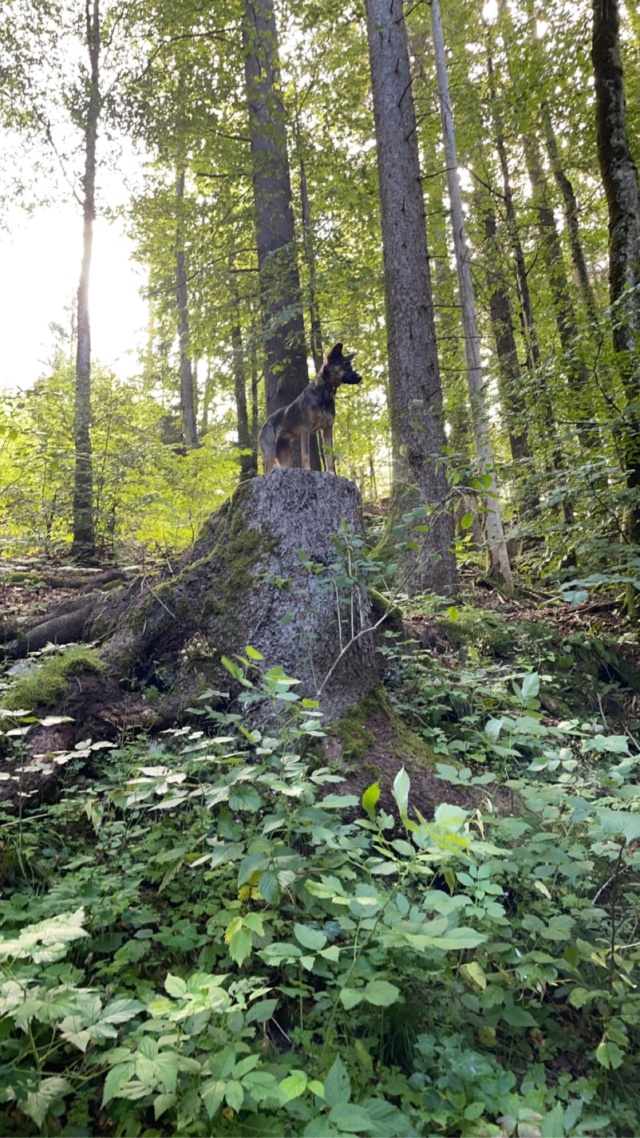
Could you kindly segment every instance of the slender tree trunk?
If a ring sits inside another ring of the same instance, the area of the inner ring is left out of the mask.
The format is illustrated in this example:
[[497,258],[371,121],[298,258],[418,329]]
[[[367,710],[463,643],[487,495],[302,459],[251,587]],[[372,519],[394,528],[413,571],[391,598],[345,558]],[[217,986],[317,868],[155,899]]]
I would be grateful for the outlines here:
[[176,177],[176,231],[175,246],[176,268],[176,298],[178,318],[180,367],[180,403],[182,416],[184,440],[187,449],[195,449],[198,445],[194,382],[190,342],[187,278],[184,242],[184,207],[185,173],[184,168],[179,168]]
[[259,333],[258,324],[252,304],[250,304],[251,316],[249,351],[251,382],[251,431],[252,447],[257,457],[258,445],[258,436],[260,428],[259,389],[259,381],[260,377],[258,365],[257,338]]
[[[637,170],[631,154],[627,129],[624,79],[620,45],[618,0],[593,0],[593,31],[592,54],[595,78],[597,144],[599,161],[609,212],[609,281],[613,323],[613,340],[627,403],[622,433],[626,479],[631,499],[628,517],[628,538],[633,543],[640,543],[640,361],[638,351],[638,335],[640,331],[640,199]],[[636,612],[637,593],[629,606]]]
[[436,508],[428,533],[421,537],[420,550],[407,550],[400,559],[407,590],[413,593],[428,589],[445,594],[458,586],[453,547],[454,528],[443,458],[444,435],[442,395],[437,353],[414,107],[402,0],[366,0],[367,23],[380,190],[389,367],[390,418],[393,446],[393,470],[390,524],[395,525],[407,511],[422,505]]
[[491,205],[486,205],[483,210],[484,216],[485,239],[487,248],[486,273],[489,290],[489,305],[491,322],[499,368],[499,390],[504,411],[513,462],[530,461],[532,454],[527,432],[527,408],[522,392],[522,380],[512,319],[511,301],[501,273],[499,253],[496,243],[497,227],[495,213]]
[[598,313],[595,295],[588,271],[580,232],[578,203],[572,183],[566,174],[561,161],[555,132],[548,103],[544,101],[541,107],[541,116],[546,148],[552,171],[563,201],[563,210],[569,241],[571,256],[580,286],[584,305],[591,325],[595,327],[598,322]]
[[89,94],[85,130],[85,165],[83,181],[83,252],[77,295],[77,338],[74,433],[75,462],[73,496],[73,531],[72,556],[79,561],[90,560],[95,555],[95,535],[93,509],[93,470],[91,436],[91,345],[89,291],[95,215],[96,148],[99,118],[101,109],[100,74],[101,29],[99,0],[85,0],[86,35],[90,66]]
[[207,355],[206,364],[206,371],[203,395],[201,403],[200,437],[207,432],[208,428],[209,410],[213,395],[213,377],[211,365],[211,359]]
[[296,257],[293,208],[284,111],[280,89],[277,32],[273,0],[244,0],[243,36],[246,86],[248,100],[261,303],[263,320],[267,415],[292,401],[309,382],[299,275]]
[[467,378],[475,446],[481,472],[490,482],[484,503],[486,527],[491,573],[499,578],[507,595],[512,596],[514,592],[512,575],[500,511],[498,490],[482,371],[479,336],[461,196],[455,140],[439,0],[431,0],[431,17],[446,163],[454,246],[455,250],[467,366]]
[[533,205],[536,216],[544,261],[546,266],[558,335],[565,358],[568,383],[576,400],[577,422],[580,443],[589,448],[596,446],[598,441],[597,434],[588,417],[589,389],[589,375],[585,362],[576,355],[580,332],[567,277],[560,237],[558,233],[552,205],[549,198],[548,185],[537,140],[531,135],[526,135],[524,139],[526,161],[533,192]]
[[253,449],[248,416],[244,363],[244,353],[241,322],[240,302],[236,277],[231,264],[229,285],[233,312],[232,317],[231,335],[233,359],[232,363],[238,434],[238,445],[241,452],[240,461],[241,480],[257,475],[257,456]]

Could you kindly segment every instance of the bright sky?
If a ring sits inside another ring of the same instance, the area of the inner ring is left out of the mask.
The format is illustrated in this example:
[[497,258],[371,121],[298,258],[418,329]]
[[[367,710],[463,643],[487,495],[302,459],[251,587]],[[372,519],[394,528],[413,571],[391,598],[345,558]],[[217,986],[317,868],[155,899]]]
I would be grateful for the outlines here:
[[[13,390],[28,387],[45,372],[55,339],[49,328],[51,321],[69,327],[71,305],[75,300],[81,258],[82,218],[80,209],[69,204],[35,210],[31,216],[11,216],[11,233],[0,232],[0,325],[2,332],[0,355],[0,388]],[[140,294],[144,279],[141,269],[129,259],[132,247],[120,222],[109,222],[98,218],[95,224],[94,249],[91,279],[92,354],[94,359],[113,368],[120,377],[132,376],[138,369],[137,352],[144,342],[147,308]]]

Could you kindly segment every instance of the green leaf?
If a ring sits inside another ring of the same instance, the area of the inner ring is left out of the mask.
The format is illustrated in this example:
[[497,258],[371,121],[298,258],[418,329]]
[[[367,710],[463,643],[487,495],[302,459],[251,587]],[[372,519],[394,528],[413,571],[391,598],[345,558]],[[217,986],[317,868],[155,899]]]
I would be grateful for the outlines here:
[[459,520],[460,528],[464,530],[469,529],[473,525],[474,521],[474,513],[467,513]]
[[525,676],[523,680],[521,689],[523,702],[534,698],[538,695],[540,688],[540,677],[536,671]]
[[101,1022],[114,1023],[123,1023],[128,1021],[140,1011],[144,1010],[145,1005],[136,999],[118,998],[110,1001],[103,1010],[100,1016]]
[[327,942],[327,938],[325,934],[318,930],[296,923],[294,926],[294,933],[296,938],[303,947],[313,951],[318,951],[324,948]]
[[181,978],[168,973],[164,986],[169,995],[175,998],[179,998],[185,996],[187,993],[187,987],[186,982]]
[[459,831],[463,826],[467,816],[467,812],[460,807],[452,804],[442,803],[436,809],[434,816],[434,821],[437,825],[442,826],[455,832]]
[[398,1001],[401,994],[399,989],[394,985],[384,980],[375,979],[369,982],[364,989],[362,995],[367,1002],[376,1006],[383,1007],[387,1007]]
[[363,794],[361,799],[362,807],[373,822],[375,818],[375,808],[380,798],[381,791],[379,782],[375,782],[368,787]]
[[134,1073],[135,1069],[135,1060],[132,1059],[125,1062],[113,1066],[106,1076],[103,1089],[102,1106],[104,1106],[115,1097],[117,1097],[120,1089],[127,1083]]
[[225,1080],[221,1079],[211,1079],[204,1084],[200,1091],[200,1095],[207,1111],[209,1118],[213,1118],[221,1106],[225,1092]]
[[620,1048],[614,1043],[603,1040],[596,1049],[595,1054],[596,1060],[606,1069],[616,1069],[621,1066],[624,1059],[624,1054]]
[[340,991],[340,999],[344,1007],[349,1010],[363,1001],[363,989],[355,989],[347,987],[343,987]]
[[253,944],[253,937],[251,932],[247,929],[243,927],[233,933],[229,940],[229,954],[232,960],[240,966],[250,956]]
[[159,1053],[152,1061],[154,1065],[156,1077],[163,1085],[168,1094],[174,1094],[176,1091],[178,1072],[179,1057],[177,1052],[167,1050]]
[[278,1085],[278,1093],[280,1098],[281,1106],[301,1096],[307,1088],[308,1078],[306,1071],[295,1069]]
[[376,1125],[368,1114],[362,1107],[348,1103],[341,1103],[334,1106],[329,1113],[329,1120],[340,1132],[356,1134],[363,1132],[369,1133],[376,1130]]
[[324,1080],[324,1096],[326,1104],[330,1107],[349,1102],[351,1095],[351,1086],[349,1076],[346,1067],[338,1055]]
[[262,1024],[266,1023],[272,1016],[278,1003],[277,997],[258,1001],[251,1006],[245,1015],[245,1023],[248,1024],[255,1022]]
[[398,772],[394,780],[392,789],[393,795],[398,807],[401,817],[405,818],[407,814],[410,785],[410,778],[403,766]]
[[54,1103],[62,1099],[71,1089],[71,1085],[65,1078],[57,1077],[50,1077],[42,1080],[36,1091],[29,1092],[25,1100],[20,1103],[22,1110],[41,1128],[45,1118]]
[[527,1011],[523,1008],[515,1006],[510,1006],[502,1009],[502,1019],[511,1026],[516,1027],[537,1027],[537,1020]]
[[259,661],[264,659],[263,655],[257,650],[248,644],[245,648],[245,652],[248,658],[255,661]]
[[244,1090],[241,1083],[238,1080],[232,1079],[225,1083],[225,1098],[228,1105],[238,1114],[243,1104],[244,1098]]
[[276,905],[279,903],[281,894],[276,874],[271,870],[267,870],[261,874],[258,884],[259,893],[268,904]]

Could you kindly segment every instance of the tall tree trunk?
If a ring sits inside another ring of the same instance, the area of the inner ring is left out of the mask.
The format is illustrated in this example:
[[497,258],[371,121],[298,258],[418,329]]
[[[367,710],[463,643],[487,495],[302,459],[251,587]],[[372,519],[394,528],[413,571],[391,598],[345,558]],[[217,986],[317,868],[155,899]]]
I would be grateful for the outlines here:
[[195,449],[198,445],[194,381],[190,341],[187,278],[184,242],[184,207],[185,173],[184,168],[179,168],[176,177],[176,231],[175,246],[176,268],[176,299],[178,315],[180,370],[180,403],[182,416],[184,440],[187,449]]
[[[628,538],[633,543],[640,543],[640,361],[638,351],[638,335],[640,331],[640,199],[637,170],[631,154],[627,129],[624,79],[620,45],[618,0],[593,0],[593,31],[592,54],[595,78],[597,143],[599,162],[608,205],[609,221],[609,280],[613,322],[613,340],[627,403],[623,429],[624,459],[627,485],[632,499],[628,516]],[[637,593],[630,607],[637,610]]]
[[501,273],[499,252],[496,241],[497,227],[495,213],[491,204],[483,206],[486,249],[486,273],[489,290],[489,301],[490,317],[498,361],[500,398],[504,411],[513,462],[529,461],[532,456],[527,430],[527,408],[522,392],[522,380],[512,319],[511,300]]
[[585,362],[576,355],[580,332],[567,276],[561,241],[559,236],[537,139],[530,134],[523,137],[527,168],[533,192],[533,204],[540,236],[542,253],[546,268],[560,344],[566,360],[567,379],[576,402],[578,435],[580,444],[592,449],[598,443],[597,433],[589,419],[589,374]]
[[431,0],[431,17],[448,183],[454,246],[456,261],[467,367],[467,379],[475,445],[481,472],[490,481],[484,502],[485,520],[491,573],[500,580],[507,595],[512,596],[514,592],[513,581],[500,510],[498,490],[482,371],[479,337],[459,178],[457,157],[439,0]]
[[238,445],[241,452],[240,459],[241,480],[257,475],[257,455],[253,449],[248,416],[244,362],[244,353],[241,322],[240,301],[236,277],[231,264],[229,284],[232,307],[232,316],[231,337],[233,358],[232,363],[238,434]]
[[317,373],[323,365],[323,339],[320,312],[317,297],[317,271],[313,227],[311,217],[308,190],[308,184],[302,144],[299,115],[296,111],[295,124],[296,147],[298,158],[300,185],[300,201],[303,241],[308,277],[308,295],[310,346],[315,368]]
[[251,147],[261,303],[263,319],[267,415],[292,401],[309,382],[299,275],[296,254],[292,197],[285,119],[280,87],[277,32],[273,0],[244,0],[243,38]]
[[86,37],[90,66],[90,74],[85,132],[85,165],[83,181],[83,252],[77,295],[77,337],[74,434],[75,462],[73,496],[73,531],[72,556],[79,561],[91,559],[95,553],[95,535],[93,511],[93,470],[91,436],[91,347],[89,290],[95,215],[96,148],[99,117],[101,109],[100,74],[101,29],[99,0],[85,0]]
[[421,537],[420,550],[407,550],[400,559],[407,590],[414,593],[428,588],[444,594],[457,586],[457,575],[452,546],[454,534],[453,516],[447,498],[447,483],[442,455],[445,442],[441,386],[437,353],[414,107],[402,0],[366,0],[367,23],[380,190],[389,367],[390,418],[393,446],[393,471],[390,526],[415,507],[434,505],[436,511],[428,533]]
[[573,186],[562,165],[550,110],[548,103],[544,100],[541,107],[541,118],[547,152],[552,171],[563,201],[563,212],[567,229],[572,260],[577,275],[584,304],[590,323],[595,327],[598,322],[598,313],[594,290],[588,272],[580,232],[578,204]]

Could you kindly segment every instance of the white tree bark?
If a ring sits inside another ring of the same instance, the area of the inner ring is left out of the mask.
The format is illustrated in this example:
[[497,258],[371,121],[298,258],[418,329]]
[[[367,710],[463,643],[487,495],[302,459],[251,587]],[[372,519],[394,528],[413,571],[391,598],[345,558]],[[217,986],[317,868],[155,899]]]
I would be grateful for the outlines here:
[[432,28],[446,162],[454,247],[456,260],[467,368],[467,378],[475,445],[481,473],[490,479],[484,498],[485,518],[491,573],[501,581],[507,595],[512,597],[514,590],[513,581],[500,510],[499,498],[491,440],[480,353],[480,344],[460,188],[457,157],[439,0],[431,0]]

